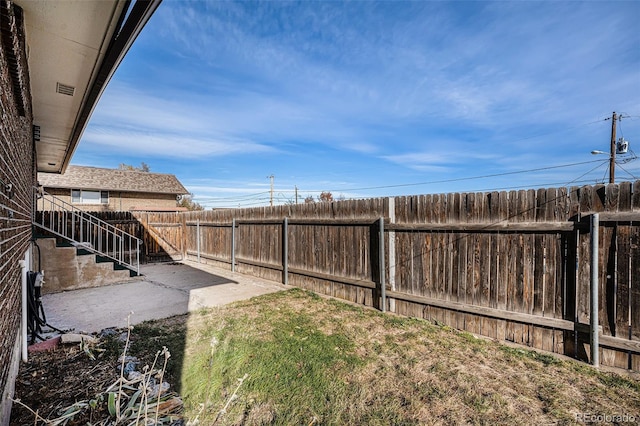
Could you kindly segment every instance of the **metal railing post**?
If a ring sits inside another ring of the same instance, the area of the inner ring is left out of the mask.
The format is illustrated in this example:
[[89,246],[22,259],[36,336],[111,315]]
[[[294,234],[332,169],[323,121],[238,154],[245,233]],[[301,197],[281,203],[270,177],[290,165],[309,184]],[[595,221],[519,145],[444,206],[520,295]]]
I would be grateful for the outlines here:
[[140,246],[141,240],[136,238],[137,242],[136,259],[137,273],[139,276],[140,266]]
[[95,228],[93,223],[90,219],[88,222],[88,234],[89,244],[95,249],[97,249],[96,236]]

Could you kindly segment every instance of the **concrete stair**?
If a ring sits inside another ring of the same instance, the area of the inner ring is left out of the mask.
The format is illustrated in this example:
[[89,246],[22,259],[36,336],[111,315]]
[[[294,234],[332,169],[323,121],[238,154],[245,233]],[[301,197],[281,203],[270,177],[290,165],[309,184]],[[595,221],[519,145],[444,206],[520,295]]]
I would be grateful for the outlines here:
[[[130,281],[136,273],[117,264],[107,257],[97,255],[83,248],[74,246],[65,242],[58,243],[54,237],[36,238],[37,243],[40,248],[41,270],[45,270],[45,283],[43,287],[43,293],[52,293],[69,290],[101,286]],[[34,268],[38,267],[38,252],[35,248]]]

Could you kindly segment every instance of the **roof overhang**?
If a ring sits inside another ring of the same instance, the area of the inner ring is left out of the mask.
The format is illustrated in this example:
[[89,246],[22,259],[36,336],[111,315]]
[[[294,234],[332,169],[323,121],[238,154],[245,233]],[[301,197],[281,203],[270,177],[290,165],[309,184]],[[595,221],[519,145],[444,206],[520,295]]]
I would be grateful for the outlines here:
[[61,173],[66,169],[96,105],[107,84],[139,33],[162,1],[160,0],[108,0],[95,1],[73,0],[54,1],[40,0],[13,0],[24,11],[34,125],[39,127],[39,141],[36,136],[37,168],[40,172]]

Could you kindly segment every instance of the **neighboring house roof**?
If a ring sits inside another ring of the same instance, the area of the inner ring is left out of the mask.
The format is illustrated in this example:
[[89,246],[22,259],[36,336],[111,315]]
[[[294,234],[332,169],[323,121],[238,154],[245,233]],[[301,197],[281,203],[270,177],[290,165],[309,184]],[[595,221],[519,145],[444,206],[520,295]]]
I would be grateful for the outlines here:
[[45,188],[89,189],[96,190],[174,194],[181,195],[189,193],[174,175],[137,171],[79,166],[69,166],[64,174],[46,173],[38,173],[38,182]]

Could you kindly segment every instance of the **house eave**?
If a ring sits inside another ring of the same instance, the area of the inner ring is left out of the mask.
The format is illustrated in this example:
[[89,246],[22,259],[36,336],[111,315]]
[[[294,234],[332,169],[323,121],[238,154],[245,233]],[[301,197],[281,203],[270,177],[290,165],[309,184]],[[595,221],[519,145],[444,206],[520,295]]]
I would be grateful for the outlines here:
[[39,139],[35,141],[37,171],[51,173],[63,173],[68,166],[91,116],[106,86],[134,41],[159,5],[161,0],[110,0],[93,1],[73,0],[61,1],[31,0],[13,0],[24,12],[33,115],[33,124],[39,128]]
[[122,29],[115,40],[112,37],[110,49],[101,65],[96,78],[90,88],[88,99],[79,113],[61,168],[59,172],[63,174],[69,164],[91,116],[100,98],[112,76],[137,37],[160,4],[162,0],[137,0],[123,25]]

